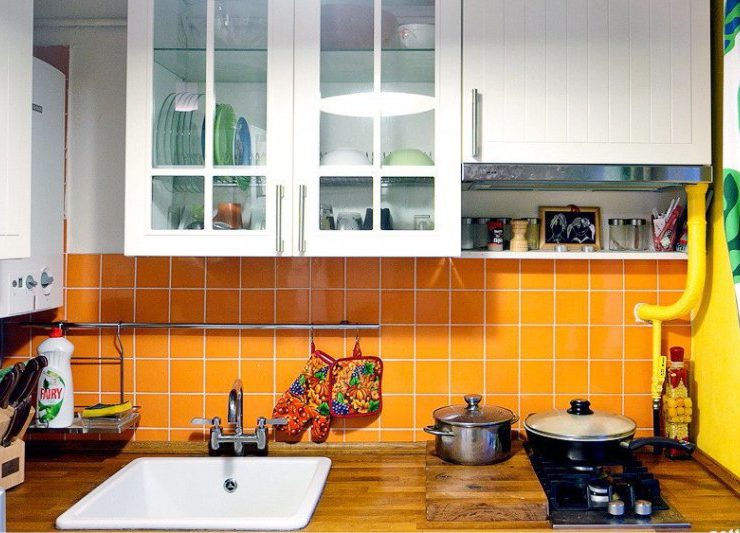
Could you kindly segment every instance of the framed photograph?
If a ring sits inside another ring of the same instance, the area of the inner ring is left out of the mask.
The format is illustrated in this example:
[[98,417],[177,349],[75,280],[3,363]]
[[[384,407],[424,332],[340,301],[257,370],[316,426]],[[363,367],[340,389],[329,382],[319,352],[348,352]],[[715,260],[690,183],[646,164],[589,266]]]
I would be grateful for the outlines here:
[[601,242],[601,230],[600,209],[596,207],[579,207],[572,205],[561,207],[540,207],[539,214],[541,223],[540,236],[540,249],[551,250],[558,244],[566,244],[569,250],[580,250],[583,245],[593,245],[595,250],[599,250]]

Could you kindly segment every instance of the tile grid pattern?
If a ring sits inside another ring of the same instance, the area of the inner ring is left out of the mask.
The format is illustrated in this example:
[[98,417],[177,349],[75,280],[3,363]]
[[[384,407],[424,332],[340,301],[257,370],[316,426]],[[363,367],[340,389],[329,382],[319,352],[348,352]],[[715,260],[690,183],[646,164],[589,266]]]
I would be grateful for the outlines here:
[[[649,428],[650,329],[632,320],[632,308],[637,301],[668,303],[678,298],[685,275],[684,263],[667,261],[541,261],[458,259],[324,259],[128,258],[112,255],[69,255],[66,307],[55,314],[45,313],[41,319],[174,321],[315,322],[357,321],[382,323],[380,333],[364,332],[361,340],[364,353],[381,355],[386,363],[383,416],[371,422],[338,421],[330,438],[336,441],[419,440],[427,437],[418,428],[430,422],[433,408],[461,401],[462,393],[483,391],[488,402],[506,406],[522,414],[565,405],[572,396],[589,395],[595,404],[636,418],[641,429]],[[144,411],[136,439],[161,440],[204,439],[204,432],[188,427],[188,418],[202,414],[224,416],[228,386],[236,375],[242,376],[247,391],[245,421],[269,412],[274,401],[301,369],[308,353],[308,332],[135,331],[123,333],[126,350],[126,392]],[[116,400],[118,386],[116,365],[74,365],[78,404]],[[7,363],[29,356],[43,338],[43,332],[8,327],[3,353]],[[71,336],[79,355],[93,357],[114,355],[110,331],[74,332]],[[355,332],[328,334],[316,334],[317,347],[337,357],[351,351]],[[666,326],[665,345],[680,344],[689,349],[690,324],[685,321]]]

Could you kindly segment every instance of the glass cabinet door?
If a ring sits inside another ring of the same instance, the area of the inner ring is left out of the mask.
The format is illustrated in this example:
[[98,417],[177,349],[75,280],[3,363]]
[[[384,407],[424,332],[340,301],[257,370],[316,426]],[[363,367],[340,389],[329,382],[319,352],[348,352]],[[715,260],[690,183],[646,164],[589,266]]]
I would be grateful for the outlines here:
[[[147,89],[149,136],[149,163],[144,170],[148,176],[148,185],[139,189],[148,199],[148,216],[142,217],[141,242],[149,238],[160,243],[162,253],[242,255],[276,255],[284,248],[283,237],[275,234],[285,225],[277,220],[286,187],[291,181],[292,155],[285,149],[271,162],[270,151],[276,149],[273,140],[288,137],[292,131],[289,116],[269,111],[275,104],[292,100],[292,54],[284,51],[292,49],[292,0],[132,0],[129,4],[129,43],[138,42],[136,36],[147,37],[151,60],[149,74],[139,77],[143,81],[150,78],[151,86]],[[129,87],[137,96],[129,97],[129,102],[145,91],[129,81]],[[136,62],[133,75],[143,67]],[[287,225],[293,216],[286,209]],[[281,51],[273,52],[270,43]],[[146,107],[133,105],[133,110]]]
[[[296,72],[296,87],[304,87],[306,92],[296,91],[296,150],[298,179],[306,184],[305,207],[306,221],[304,249],[308,255],[426,255],[441,251],[437,233],[440,165],[436,162],[439,143],[437,114],[441,101],[439,78],[439,15],[444,12],[441,0],[317,0],[296,6],[298,20],[305,20],[307,28],[296,26],[296,64],[304,67]],[[453,130],[447,151],[456,150]],[[459,185],[459,167],[456,175],[446,177]],[[363,232],[352,237],[353,230]]]

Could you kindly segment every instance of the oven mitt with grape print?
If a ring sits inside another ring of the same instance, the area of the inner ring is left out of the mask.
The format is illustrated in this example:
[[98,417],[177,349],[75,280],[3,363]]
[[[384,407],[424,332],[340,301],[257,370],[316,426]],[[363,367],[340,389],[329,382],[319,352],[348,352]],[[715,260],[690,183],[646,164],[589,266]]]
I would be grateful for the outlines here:
[[280,398],[273,409],[273,417],[287,419],[288,423],[282,426],[276,426],[277,431],[284,432],[290,440],[298,440],[307,427],[311,426],[311,440],[317,443],[324,442],[328,436],[331,422],[329,403],[330,390],[329,385],[329,379],[330,369],[334,362],[334,358],[316,349],[312,342],[310,357],[301,374],[297,377],[288,390]]

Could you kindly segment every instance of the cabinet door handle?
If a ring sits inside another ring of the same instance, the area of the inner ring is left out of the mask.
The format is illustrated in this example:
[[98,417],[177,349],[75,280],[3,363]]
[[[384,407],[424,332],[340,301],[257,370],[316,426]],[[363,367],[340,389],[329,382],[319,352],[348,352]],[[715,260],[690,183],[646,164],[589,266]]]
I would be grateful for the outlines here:
[[299,219],[299,230],[298,235],[299,243],[299,253],[303,255],[306,251],[305,230],[305,209],[306,187],[305,185],[299,185],[299,203],[298,207],[299,211],[298,215]]
[[472,157],[475,159],[479,159],[481,154],[480,135],[480,115],[479,111],[480,94],[478,89],[473,89],[472,93]]
[[284,250],[284,242],[282,236],[282,202],[284,195],[284,189],[283,185],[276,185],[276,253],[281,254]]

